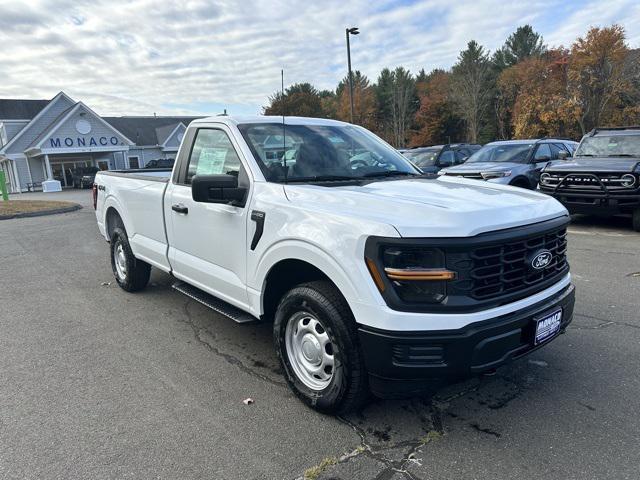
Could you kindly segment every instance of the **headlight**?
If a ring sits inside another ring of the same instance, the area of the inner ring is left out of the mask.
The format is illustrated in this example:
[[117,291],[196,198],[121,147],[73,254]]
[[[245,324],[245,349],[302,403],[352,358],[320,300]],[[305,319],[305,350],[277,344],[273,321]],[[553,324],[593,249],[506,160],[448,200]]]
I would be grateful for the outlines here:
[[482,178],[486,180],[496,178],[507,177],[511,175],[511,171],[488,171],[486,172],[482,172],[479,174],[483,177]]
[[375,282],[382,294],[387,284],[391,285],[396,295],[405,303],[416,304],[423,303],[432,304],[442,302],[446,296],[446,283],[456,277],[455,273],[446,269],[444,252],[438,249],[418,246],[382,246],[380,261],[383,267],[382,273],[378,270],[377,263],[367,258],[367,265]]
[[621,177],[621,185],[627,188],[631,188],[635,185],[636,181],[636,177],[634,175],[630,174],[626,174]]
[[542,173],[540,177],[540,183],[544,185],[546,185],[550,184],[551,176],[549,173]]

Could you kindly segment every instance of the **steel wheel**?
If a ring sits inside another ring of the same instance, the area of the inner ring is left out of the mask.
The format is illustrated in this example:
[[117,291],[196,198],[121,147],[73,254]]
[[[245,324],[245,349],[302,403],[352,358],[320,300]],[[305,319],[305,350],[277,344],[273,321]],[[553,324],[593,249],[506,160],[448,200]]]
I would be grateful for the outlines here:
[[329,385],[334,375],[334,352],[333,345],[322,323],[313,315],[307,312],[299,312],[290,317],[286,327],[285,340],[287,357],[298,379],[311,389],[315,391],[321,391]]
[[118,276],[121,281],[125,281],[127,274],[127,262],[126,257],[123,246],[120,242],[116,247],[115,258],[115,262],[116,272]]

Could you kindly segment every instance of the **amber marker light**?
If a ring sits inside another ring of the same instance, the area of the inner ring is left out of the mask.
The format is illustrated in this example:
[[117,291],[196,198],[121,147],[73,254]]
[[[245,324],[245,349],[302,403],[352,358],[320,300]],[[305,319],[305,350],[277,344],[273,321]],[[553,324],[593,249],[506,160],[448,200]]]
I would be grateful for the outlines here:
[[442,281],[453,280],[455,277],[455,272],[441,269],[405,269],[385,268],[385,272],[390,280],[403,281]]
[[374,261],[369,258],[365,257],[365,261],[369,271],[374,281],[380,292],[384,292],[385,288],[385,285],[381,275]]

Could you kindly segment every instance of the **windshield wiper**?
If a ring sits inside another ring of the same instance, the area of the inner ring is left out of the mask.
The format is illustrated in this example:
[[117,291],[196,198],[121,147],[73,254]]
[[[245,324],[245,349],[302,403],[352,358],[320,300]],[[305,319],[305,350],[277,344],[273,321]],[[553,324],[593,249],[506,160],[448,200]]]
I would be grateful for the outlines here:
[[420,176],[419,173],[400,171],[395,170],[386,171],[372,172],[363,175],[359,178],[389,177],[392,176]]
[[630,154],[624,153],[620,153],[622,154],[613,154],[607,155],[610,157],[637,157],[637,155]]

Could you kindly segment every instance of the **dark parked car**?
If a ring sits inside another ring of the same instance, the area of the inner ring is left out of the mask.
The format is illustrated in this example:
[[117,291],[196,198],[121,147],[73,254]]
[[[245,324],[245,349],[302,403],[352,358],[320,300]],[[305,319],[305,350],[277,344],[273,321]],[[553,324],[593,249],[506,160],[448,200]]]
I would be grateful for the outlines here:
[[583,138],[573,157],[564,162],[558,162],[545,168],[540,179],[540,187],[542,191],[556,198],[572,213],[594,214],[602,216],[609,216],[621,214],[632,214],[633,228],[640,232],[640,127],[623,127],[621,128],[599,128],[592,131]]
[[144,168],[173,168],[174,163],[175,159],[171,158],[169,159],[157,159],[151,160],[147,162]]
[[79,167],[71,170],[72,176],[73,187],[83,189],[92,187],[95,179],[95,175],[100,170],[96,167]]
[[409,159],[425,173],[437,173],[440,169],[460,164],[481,148],[481,145],[473,144],[460,143],[456,144],[439,145],[427,147],[419,147],[400,151],[403,155]]

